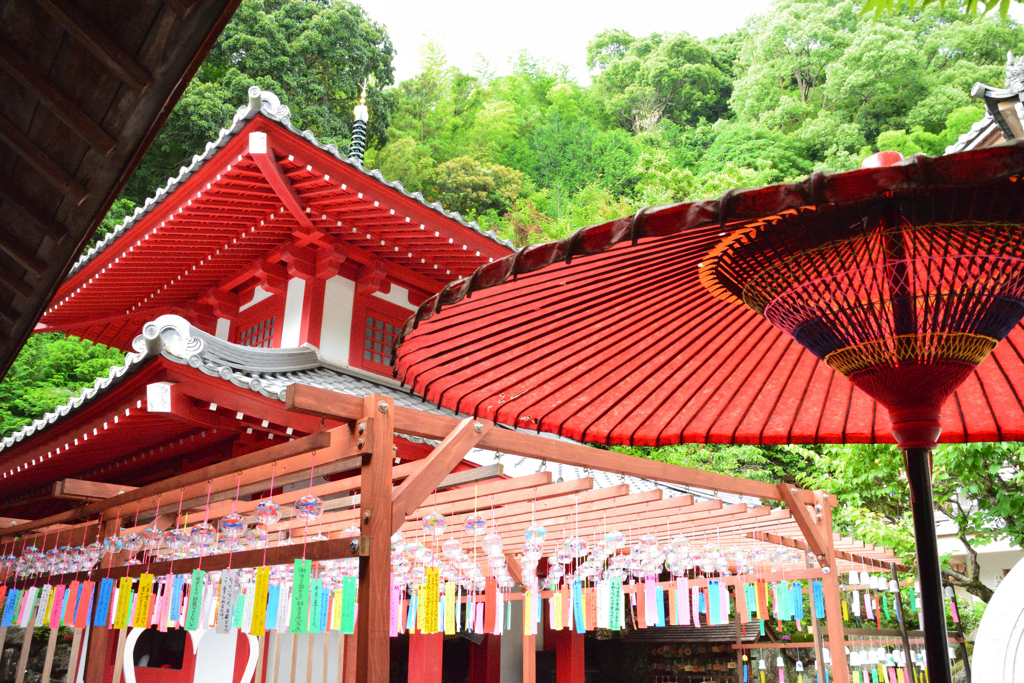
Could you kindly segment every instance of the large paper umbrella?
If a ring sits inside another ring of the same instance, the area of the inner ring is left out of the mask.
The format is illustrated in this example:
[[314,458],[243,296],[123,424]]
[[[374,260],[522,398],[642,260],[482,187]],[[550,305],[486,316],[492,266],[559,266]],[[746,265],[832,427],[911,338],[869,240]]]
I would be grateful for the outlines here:
[[634,216],[582,229],[567,239],[528,247],[518,254],[484,266],[424,303],[404,327],[396,357],[396,375],[429,401],[503,423],[607,444],[897,442],[904,451],[912,498],[929,666],[933,683],[950,680],[930,481],[930,450],[939,442],[1019,440],[1024,436],[1024,329],[1024,191],[1024,147],[1006,146],[934,158],[922,157],[874,167],[838,174],[815,174],[803,182],[729,192],[720,199],[643,210]]

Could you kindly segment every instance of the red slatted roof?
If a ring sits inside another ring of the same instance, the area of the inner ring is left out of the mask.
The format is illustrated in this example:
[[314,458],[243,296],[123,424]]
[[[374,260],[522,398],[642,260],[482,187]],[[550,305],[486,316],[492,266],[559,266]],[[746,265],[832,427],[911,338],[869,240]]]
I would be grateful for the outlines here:
[[[278,252],[272,253],[268,269],[284,279],[314,267],[327,251],[342,257],[338,273],[357,279],[363,270],[385,270],[387,279],[410,290],[410,297],[417,301],[440,290],[445,282],[470,273],[480,265],[512,253],[511,249],[341,159],[261,113],[252,118],[183,183],[124,231],[117,240],[79,266],[59,290],[42,319],[42,325],[127,349],[142,323],[164,313],[174,312],[197,317],[205,312],[192,303],[212,292],[246,293],[259,283],[257,267],[270,250],[290,245],[298,265],[289,264]],[[310,225],[303,227],[249,153],[249,133],[266,132],[279,171],[296,195]]]
[[[425,302],[405,327],[405,338],[398,350],[396,375],[433,403],[521,428],[542,430],[589,442],[647,445],[699,442],[772,444],[787,443],[892,442],[888,412],[768,322],[745,307],[713,297],[698,279],[698,265],[728,232],[786,211],[810,211],[823,204],[857,202],[900,191],[909,196],[927,186],[953,206],[969,206],[970,185],[1024,174],[1024,147],[1008,146],[828,176],[818,173],[804,182],[728,193],[720,200],[675,205],[581,230],[571,238],[528,248],[520,254],[480,268],[470,279],[450,284],[440,295]],[[947,402],[942,415],[943,442],[1024,440],[1024,330],[1019,324]],[[1024,222],[1024,196],[1014,189],[1006,196],[1005,221]]]

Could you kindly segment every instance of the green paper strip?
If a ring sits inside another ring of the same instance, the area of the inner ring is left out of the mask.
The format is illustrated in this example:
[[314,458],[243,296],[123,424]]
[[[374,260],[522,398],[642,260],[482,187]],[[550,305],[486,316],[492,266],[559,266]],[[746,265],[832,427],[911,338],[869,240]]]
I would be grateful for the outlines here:
[[202,600],[206,577],[206,573],[200,570],[193,570],[186,617],[185,627],[187,631],[194,631],[198,629],[201,614]]
[[343,577],[342,592],[342,601],[341,632],[344,634],[350,634],[354,633],[355,619],[355,611],[357,592],[356,577],[348,576]]
[[320,620],[322,609],[323,593],[322,580],[318,577],[314,583],[311,593],[312,597],[310,609],[309,610],[308,629],[310,633],[320,632]]
[[310,596],[311,560],[303,560],[297,557],[294,562],[291,611],[289,629],[289,633],[308,633],[308,617]]

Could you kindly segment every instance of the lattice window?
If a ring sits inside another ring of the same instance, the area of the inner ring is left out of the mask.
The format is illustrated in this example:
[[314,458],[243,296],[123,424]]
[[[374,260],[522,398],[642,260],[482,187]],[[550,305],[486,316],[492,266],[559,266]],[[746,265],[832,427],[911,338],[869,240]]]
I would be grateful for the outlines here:
[[365,325],[363,343],[363,360],[369,362],[388,367],[392,366],[393,348],[396,331],[394,324],[367,315],[365,319]]
[[274,346],[274,337],[277,332],[277,327],[276,323],[277,315],[272,316],[239,332],[239,344],[244,346],[266,348],[270,348]]

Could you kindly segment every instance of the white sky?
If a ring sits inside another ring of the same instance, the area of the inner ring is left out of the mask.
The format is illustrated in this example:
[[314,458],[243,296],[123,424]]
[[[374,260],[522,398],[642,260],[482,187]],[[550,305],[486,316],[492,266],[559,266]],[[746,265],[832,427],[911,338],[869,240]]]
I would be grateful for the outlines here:
[[426,34],[438,35],[446,48],[449,63],[469,73],[475,72],[476,55],[483,55],[497,74],[506,73],[509,57],[523,49],[557,63],[568,64],[578,79],[586,83],[585,47],[593,35],[610,28],[622,28],[640,37],[655,32],[686,31],[701,38],[722,34],[741,26],[748,16],[766,10],[770,0],[714,0],[708,3],[690,0],[625,2],[621,0],[591,0],[587,2],[563,0],[517,0],[513,2],[487,2],[464,0],[356,0],[372,18],[386,26],[396,49],[396,83],[418,73],[419,50]]
[[[474,73],[478,55],[482,55],[496,74],[507,73],[508,58],[523,49],[554,62],[568,65],[581,83],[589,82],[585,62],[585,46],[592,37],[605,29],[622,28],[640,37],[655,32],[685,31],[700,38],[715,36],[740,27],[750,15],[765,11],[771,0],[675,0],[643,0],[631,2],[620,0],[516,0],[512,2],[483,2],[476,0],[356,0],[372,18],[386,26],[396,49],[396,83],[415,75],[419,69],[419,49],[428,34],[435,35],[446,48],[449,63],[468,73]],[[1013,3],[1010,14],[1019,21],[1024,20],[1024,5]]]

